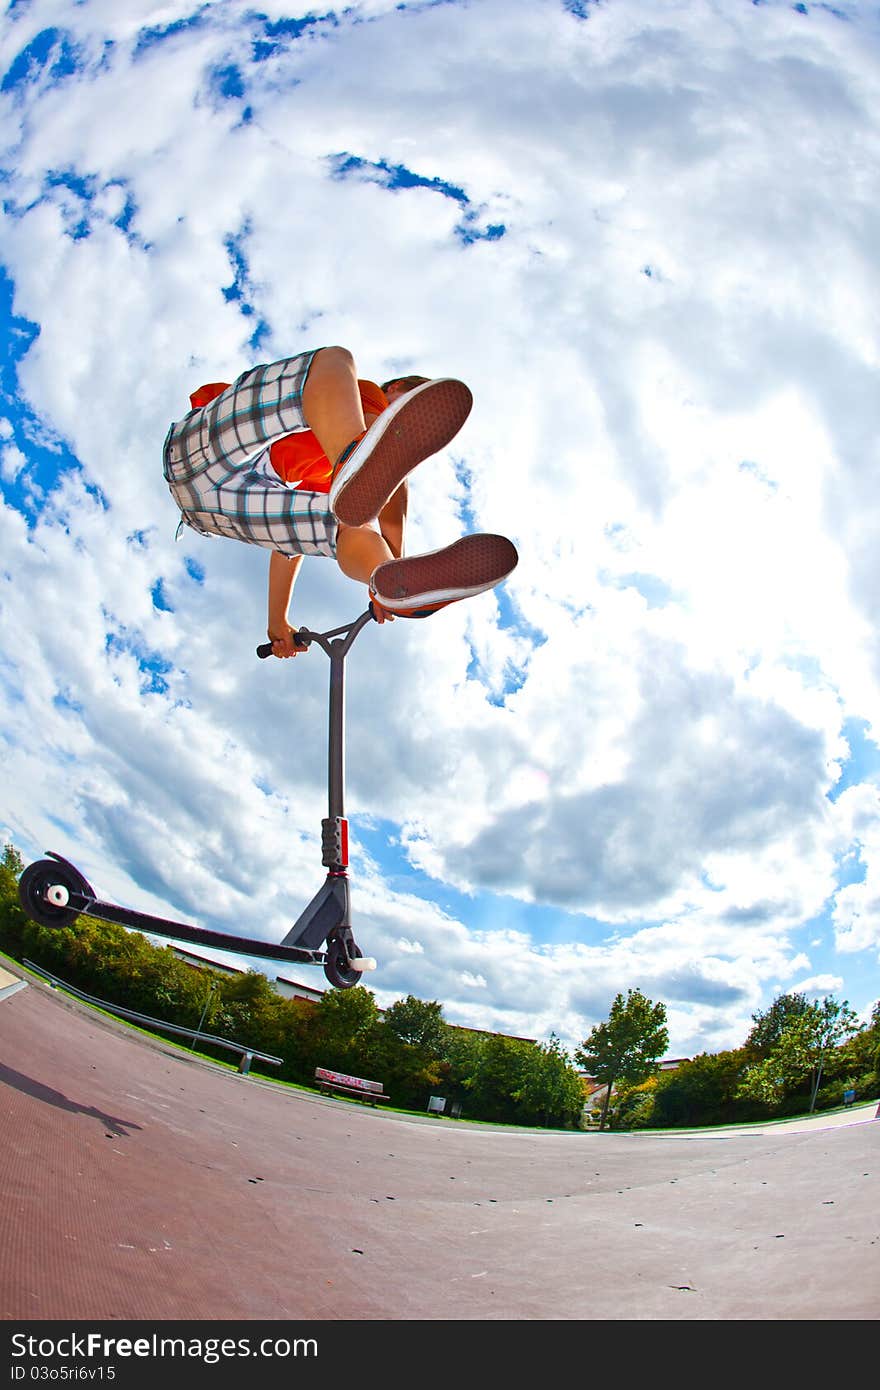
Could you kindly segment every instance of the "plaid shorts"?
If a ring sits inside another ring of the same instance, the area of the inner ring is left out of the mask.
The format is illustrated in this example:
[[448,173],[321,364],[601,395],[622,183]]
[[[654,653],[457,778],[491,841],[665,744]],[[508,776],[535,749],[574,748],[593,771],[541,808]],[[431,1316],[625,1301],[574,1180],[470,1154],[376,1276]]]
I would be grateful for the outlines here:
[[249,369],[213,401],[170,426],[164,448],[164,476],[185,523],[200,534],[227,537],[275,550],[285,555],[335,555],[337,526],[327,494],[291,489],[274,473],[267,448],[275,438],[308,428],[302,413],[302,394],[314,351],[296,357]]

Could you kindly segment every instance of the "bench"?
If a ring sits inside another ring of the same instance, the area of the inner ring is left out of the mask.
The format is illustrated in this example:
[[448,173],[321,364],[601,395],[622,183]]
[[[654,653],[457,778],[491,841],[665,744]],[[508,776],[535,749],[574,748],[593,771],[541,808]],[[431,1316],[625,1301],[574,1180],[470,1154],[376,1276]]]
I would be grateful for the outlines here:
[[391,1097],[383,1093],[383,1086],[381,1082],[369,1080],[318,1067],[315,1070],[315,1078],[322,1093],[327,1094],[334,1091],[354,1096],[359,1100],[367,1101],[373,1106],[378,1101],[388,1101]]

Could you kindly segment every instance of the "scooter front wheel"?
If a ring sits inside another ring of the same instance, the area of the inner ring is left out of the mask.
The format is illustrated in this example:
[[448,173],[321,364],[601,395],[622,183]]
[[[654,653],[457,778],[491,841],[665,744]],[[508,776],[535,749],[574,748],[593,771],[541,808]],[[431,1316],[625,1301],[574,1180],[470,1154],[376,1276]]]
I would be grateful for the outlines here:
[[362,952],[353,941],[349,942],[347,949],[339,939],[332,939],[328,942],[324,965],[324,971],[327,978],[336,988],[345,989],[358,985],[361,981],[361,972],[351,968],[348,962],[352,959],[362,957]]
[[20,877],[18,888],[21,907],[30,918],[42,926],[55,929],[71,925],[79,917],[79,910],[68,905],[71,893],[82,894],[89,888],[86,882],[72,868],[53,859],[43,859],[35,862],[26,868]]

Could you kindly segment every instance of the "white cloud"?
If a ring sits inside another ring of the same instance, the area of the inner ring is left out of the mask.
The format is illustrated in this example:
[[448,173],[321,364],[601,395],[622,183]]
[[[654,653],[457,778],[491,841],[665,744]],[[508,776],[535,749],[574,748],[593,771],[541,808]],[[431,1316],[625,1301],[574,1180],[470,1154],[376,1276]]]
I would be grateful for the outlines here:
[[[465,378],[476,406],[458,441],[413,478],[411,547],[432,548],[460,533],[463,517],[516,540],[521,564],[505,589],[420,623],[366,629],[349,659],[348,809],[399,827],[399,843],[356,890],[364,951],[381,958],[376,993],[440,998],[459,1022],[580,1040],[618,991],[637,983],[669,1002],[675,1053],[736,1044],[777,980],[840,978],[860,1009],[879,988],[877,789],[863,780],[832,802],[847,718],[880,729],[880,646],[877,639],[877,280],[878,27],[862,10],[634,1],[589,7],[584,21],[558,3],[407,6],[364,2],[293,33],[281,4],[208,6],[160,43],[143,35],[192,18],[188,5],[36,2],[11,12],[0,64],[18,74],[25,44],[56,26],[79,70],[9,83],[0,128],[7,169],[4,247],[16,315],[40,327],[18,370],[28,416],[3,433],[2,481],[27,488],[41,520],[30,531],[13,503],[2,511],[4,818],[27,856],[54,847],[123,899],[274,934],[318,860],[313,843],[323,808],[327,668],[320,651],[288,664],[253,660],[264,627],[264,557],[243,547],[173,536],[176,516],[160,473],[161,439],[199,381],[231,378],[253,360],[338,341],[354,348],[364,376],[411,369]],[[316,628],[333,626],[365,602],[329,562],[305,565],[294,611]],[[805,955],[799,929],[832,907],[837,956]],[[512,926],[523,903],[565,913],[567,940]],[[421,894],[467,894],[454,914],[400,887],[408,856]],[[45,499],[62,440],[83,466]],[[242,96],[224,100],[215,71],[236,67]],[[841,883],[839,868],[856,854],[863,879]]]
[[828,974],[820,974],[796,982],[787,992],[795,994],[804,992],[809,998],[820,999],[828,995],[839,997],[844,984],[842,977]]
[[16,445],[11,445],[0,450],[0,476],[10,482],[14,482],[26,466],[27,462],[26,456]]
[[841,795],[836,806],[842,822],[842,840],[864,873],[862,879],[842,887],[836,892],[832,917],[838,951],[848,954],[874,950],[880,959],[880,793],[875,785],[864,784],[847,789]]

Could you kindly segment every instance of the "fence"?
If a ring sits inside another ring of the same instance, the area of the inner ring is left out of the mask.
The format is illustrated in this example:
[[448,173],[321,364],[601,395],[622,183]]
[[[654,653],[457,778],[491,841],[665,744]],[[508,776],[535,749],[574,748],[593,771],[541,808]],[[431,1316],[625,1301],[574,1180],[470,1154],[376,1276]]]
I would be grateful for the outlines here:
[[53,988],[58,987],[91,1005],[129,1020],[157,1029],[189,1037],[193,1042],[197,1039],[240,1054],[239,1073],[248,1074],[251,1063],[255,1058],[273,1065],[281,1065],[283,1059],[259,1051],[240,1043],[205,1033],[198,1029],[191,1029],[156,1019],[91,996],[62,980],[29,960],[23,959],[23,965],[49,982]]

